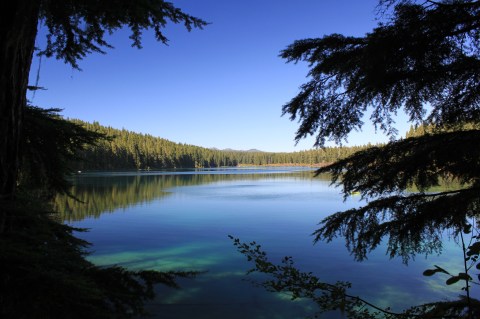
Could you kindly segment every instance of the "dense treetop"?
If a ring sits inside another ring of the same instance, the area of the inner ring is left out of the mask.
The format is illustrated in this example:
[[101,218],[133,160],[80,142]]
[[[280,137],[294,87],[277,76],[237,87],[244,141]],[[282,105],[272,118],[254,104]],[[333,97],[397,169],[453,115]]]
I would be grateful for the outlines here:
[[464,122],[478,121],[479,115],[478,101],[480,82],[480,41],[480,3],[476,1],[426,1],[418,4],[414,1],[382,1],[388,5],[396,4],[391,19],[363,37],[353,37],[337,34],[328,35],[321,38],[297,40],[281,52],[281,57],[290,62],[306,61],[310,66],[309,81],[302,86],[299,94],[283,107],[283,113],[301,122],[296,136],[297,140],[309,135],[316,135],[316,145],[321,146],[328,140],[340,142],[353,130],[360,129],[364,123],[363,118],[368,109],[372,112],[370,119],[378,128],[395,137],[393,117],[402,108],[408,115],[410,121],[419,124],[424,122],[438,126],[449,126]]

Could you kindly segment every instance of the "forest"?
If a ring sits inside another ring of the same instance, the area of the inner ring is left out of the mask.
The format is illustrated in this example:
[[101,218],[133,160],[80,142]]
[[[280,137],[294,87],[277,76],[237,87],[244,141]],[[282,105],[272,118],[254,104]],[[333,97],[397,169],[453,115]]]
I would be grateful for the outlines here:
[[80,125],[89,131],[102,134],[106,137],[100,140],[94,145],[88,145],[80,156],[86,160],[78,161],[74,164],[75,170],[105,170],[134,169],[141,170],[175,168],[203,168],[250,165],[294,165],[317,166],[330,163],[351,155],[358,151],[368,148],[370,145],[344,147],[340,146],[330,147],[294,152],[277,152],[221,150],[201,147],[192,145],[174,142],[147,134],[136,133],[125,129],[120,130],[110,127],[103,126],[97,122],[89,123],[77,119],[69,121],[75,124]]
[[[317,305],[319,312],[338,310],[347,318],[480,318],[480,301],[474,298],[473,289],[479,287],[480,253],[480,147],[480,27],[480,0],[378,0],[379,23],[366,34],[357,36],[335,33],[296,40],[279,53],[285,63],[305,63],[310,70],[298,93],[282,107],[282,114],[299,123],[295,141],[314,136],[316,150],[288,153],[221,151],[174,143],[156,137],[102,127],[97,123],[68,122],[60,118],[56,109],[31,108],[26,91],[42,89],[29,80],[33,56],[38,55],[63,61],[78,70],[80,61],[92,53],[103,53],[111,47],[108,36],[122,29],[128,32],[132,47],[142,48],[142,34],[149,29],[157,41],[166,44],[168,40],[163,31],[167,23],[178,24],[188,31],[207,27],[210,23],[186,13],[164,0],[116,1],[114,5],[106,1],[17,0],[0,2],[0,318],[134,318],[145,314],[144,304],[155,297],[154,287],[158,284],[177,287],[177,278],[193,278],[199,273],[177,271],[165,272],[146,270],[132,271],[118,266],[100,267],[87,260],[89,243],[74,236],[78,230],[58,221],[49,200],[57,193],[68,193],[66,177],[74,169],[148,169],[250,165],[296,164],[301,165],[330,164],[316,171],[331,176],[332,185],[339,187],[344,198],[357,194],[366,201],[364,206],[334,213],[321,220],[313,234],[315,242],[328,242],[341,237],[354,260],[362,261],[383,242],[387,244],[386,255],[407,260],[417,255],[440,251],[444,231],[449,233],[448,239],[459,242],[463,267],[460,272],[451,272],[436,265],[424,271],[424,276],[444,276],[446,285],[462,283],[462,294],[457,299],[417,305],[398,313],[374,305],[352,293],[348,282],[323,282],[312,274],[296,268],[291,257],[285,257],[280,264],[273,264],[259,245],[232,238],[234,246],[255,266],[249,273],[260,272],[270,277],[259,285],[270,291],[291,293],[292,298],[309,298]],[[392,139],[387,145],[354,148],[328,147],[326,142],[342,143],[352,131],[356,131],[369,123]],[[394,118],[401,111],[413,126],[420,125],[426,134],[414,129],[403,139],[398,137]],[[428,191],[446,179],[457,183],[457,189],[433,192]],[[89,159],[84,165],[78,159],[78,154]],[[408,193],[413,184],[419,191]],[[43,45],[37,46],[38,37],[43,39]]]

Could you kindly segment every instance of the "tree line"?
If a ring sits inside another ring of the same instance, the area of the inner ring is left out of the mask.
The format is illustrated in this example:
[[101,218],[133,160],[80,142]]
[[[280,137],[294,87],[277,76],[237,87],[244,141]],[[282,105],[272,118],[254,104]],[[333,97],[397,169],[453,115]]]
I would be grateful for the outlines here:
[[103,170],[126,169],[137,169],[141,170],[175,168],[204,168],[232,166],[259,165],[308,165],[313,166],[331,163],[351,155],[356,152],[367,148],[372,145],[344,147],[331,147],[293,152],[273,152],[251,151],[220,150],[196,146],[183,143],[176,143],[163,138],[153,136],[149,134],[142,134],[123,129],[118,129],[104,126],[96,122],[90,123],[75,119],[69,121],[82,126],[89,131],[102,134],[106,137],[95,144],[87,146],[82,155],[85,160],[75,162],[74,167],[78,170]]

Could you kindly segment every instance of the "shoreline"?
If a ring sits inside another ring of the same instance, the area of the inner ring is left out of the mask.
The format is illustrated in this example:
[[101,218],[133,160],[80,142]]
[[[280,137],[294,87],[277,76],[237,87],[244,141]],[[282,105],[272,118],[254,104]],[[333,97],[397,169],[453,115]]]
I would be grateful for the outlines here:
[[313,167],[320,168],[325,167],[334,163],[335,162],[328,162],[324,163],[306,164],[293,163],[289,163],[269,164],[239,164],[234,167]]

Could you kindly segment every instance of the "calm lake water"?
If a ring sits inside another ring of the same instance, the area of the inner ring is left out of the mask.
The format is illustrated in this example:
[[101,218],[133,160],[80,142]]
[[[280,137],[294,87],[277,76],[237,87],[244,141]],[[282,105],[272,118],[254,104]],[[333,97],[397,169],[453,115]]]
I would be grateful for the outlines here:
[[[462,284],[447,286],[443,276],[423,277],[422,272],[426,269],[438,265],[454,273],[461,272],[462,260],[461,250],[455,242],[446,240],[442,256],[418,256],[406,266],[401,259],[390,259],[381,247],[372,253],[366,261],[356,263],[346,249],[343,239],[313,245],[312,233],[321,219],[332,213],[361,205],[358,197],[354,196],[345,202],[337,189],[329,186],[328,176],[313,177],[313,171],[299,168],[283,168],[261,169],[238,168],[205,170],[148,172],[84,173],[73,177],[73,194],[82,200],[83,204],[64,197],[57,198],[56,205],[67,223],[76,227],[89,228],[90,232],[77,234],[93,244],[90,260],[99,265],[120,265],[130,269],[185,270],[207,271],[194,279],[180,280],[181,289],[177,290],[158,286],[158,298],[148,306],[155,318],[304,318],[315,313],[316,307],[305,300],[290,301],[289,295],[267,292],[247,281],[261,278],[253,275],[245,276],[246,271],[251,268],[245,257],[237,252],[228,235],[237,237],[246,242],[255,241],[263,247],[272,261],[278,261],[285,256],[293,256],[297,266],[305,271],[311,271],[326,282],[349,281],[353,284],[352,292],[377,305],[398,310],[424,302],[444,300],[460,295]],[[340,314],[329,313],[321,318],[341,318]]]

